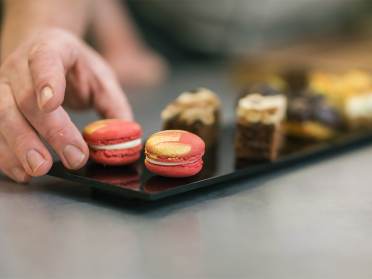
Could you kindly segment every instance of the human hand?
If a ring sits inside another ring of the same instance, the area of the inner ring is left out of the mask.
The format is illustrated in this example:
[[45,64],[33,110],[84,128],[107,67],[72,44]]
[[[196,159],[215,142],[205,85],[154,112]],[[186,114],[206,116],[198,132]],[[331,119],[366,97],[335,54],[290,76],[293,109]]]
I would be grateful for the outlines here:
[[57,153],[64,165],[70,169],[79,169],[87,162],[89,151],[79,131],[72,122],[62,106],[63,103],[74,108],[86,108],[92,106],[105,118],[132,118],[131,109],[126,98],[117,82],[113,73],[97,53],[73,35],[60,29],[47,29],[33,36],[23,43],[12,53],[6,57],[0,68],[0,170],[9,177],[19,182],[28,182],[32,176],[41,176],[48,172],[52,164],[52,157],[41,139],[51,146]]

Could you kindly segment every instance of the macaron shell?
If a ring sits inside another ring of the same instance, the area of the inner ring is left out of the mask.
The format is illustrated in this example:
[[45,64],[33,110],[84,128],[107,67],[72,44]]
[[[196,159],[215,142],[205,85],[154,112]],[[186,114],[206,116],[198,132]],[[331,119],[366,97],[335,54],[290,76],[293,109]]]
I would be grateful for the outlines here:
[[201,159],[196,162],[192,164],[188,164],[176,166],[162,166],[154,164],[151,163],[146,160],[145,161],[145,165],[148,170],[152,172],[161,176],[168,177],[188,177],[193,176],[199,173],[202,169],[203,165],[203,161]]
[[101,164],[114,166],[131,164],[139,159],[141,155],[140,151],[141,147],[139,147],[137,151],[133,151],[133,149],[123,150],[115,150],[107,151],[101,150],[97,151],[91,150],[90,154],[90,158],[94,161]]
[[84,128],[83,135],[84,139],[90,144],[97,145],[107,145],[120,143],[137,139],[142,136],[142,131],[141,127],[138,123],[134,122],[127,121],[119,119],[108,119],[94,122]]
[[202,139],[196,135],[189,132],[184,131],[180,130],[167,130],[155,134],[150,137],[146,143],[146,155],[151,158],[161,162],[173,162],[194,160],[203,156],[205,148],[205,145]]
[[182,143],[176,142],[161,142],[153,146],[151,151],[147,151],[151,154],[155,155],[156,158],[162,158],[160,157],[171,158],[180,158],[184,157],[189,154],[192,148],[193,147],[189,144]]

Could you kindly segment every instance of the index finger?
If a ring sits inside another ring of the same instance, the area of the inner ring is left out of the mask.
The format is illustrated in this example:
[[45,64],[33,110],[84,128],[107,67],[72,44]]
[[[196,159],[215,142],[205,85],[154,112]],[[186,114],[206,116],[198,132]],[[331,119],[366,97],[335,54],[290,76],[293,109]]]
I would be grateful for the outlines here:
[[118,118],[130,120],[133,120],[133,115],[131,107],[128,100],[119,83],[114,73],[101,57],[90,49],[87,48],[86,57],[86,62],[90,66],[86,67],[92,71],[92,75],[95,79],[92,85],[92,103],[99,114],[105,118]]

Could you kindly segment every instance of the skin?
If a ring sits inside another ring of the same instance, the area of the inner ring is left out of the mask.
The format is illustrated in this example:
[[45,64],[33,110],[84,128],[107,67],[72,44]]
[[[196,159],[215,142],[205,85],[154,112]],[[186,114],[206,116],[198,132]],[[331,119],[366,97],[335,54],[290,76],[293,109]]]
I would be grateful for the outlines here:
[[[72,122],[63,105],[67,105],[73,108],[84,108],[93,107],[105,118],[116,118],[133,119],[131,109],[114,72],[109,65],[99,54],[80,39],[94,16],[96,2],[92,0],[9,0],[4,2],[6,12],[3,25],[1,43],[0,96],[0,170],[6,175],[18,182],[28,182],[32,177],[45,175],[52,166],[52,158],[45,143],[54,149],[66,167],[70,169],[79,169],[87,162],[89,153],[88,148],[79,131]],[[134,29],[123,27],[120,32],[125,33]],[[108,26],[116,22],[107,22]]]
[[165,61],[158,55],[149,49],[144,43],[139,33],[131,20],[125,5],[116,0],[108,0],[103,1],[96,1],[96,5],[92,23],[92,27],[98,48],[103,56],[115,71],[121,83],[125,85],[125,88],[152,87],[157,85],[165,79],[167,74],[167,67]]

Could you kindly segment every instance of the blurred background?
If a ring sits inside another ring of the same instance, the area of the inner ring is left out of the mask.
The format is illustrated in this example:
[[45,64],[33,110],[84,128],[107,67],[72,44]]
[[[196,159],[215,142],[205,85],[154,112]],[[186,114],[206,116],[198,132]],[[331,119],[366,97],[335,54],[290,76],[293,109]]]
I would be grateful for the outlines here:
[[194,0],[180,0],[176,1],[164,0],[129,0],[128,5],[133,16],[144,36],[152,46],[170,57],[206,57],[217,56],[221,57],[251,54],[252,55],[259,55],[266,51],[291,45],[306,41],[327,40],[344,37],[345,43],[349,43],[348,36],[360,36],[370,34],[371,25],[372,5],[371,1],[363,0],[209,0],[202,1]]
[[[133,36],[145,41],[145,46],[164,57],[167,63],[174,66],[181,63],[213,61],[241,61],[242,57],[256,60],[265,59],[265,63],[280,60],[310,63],[316,62],[337,63],[341,60],[353,64],[368,64],[371,59],[369,53],[372,39],[372,2],[368,0],[202,0],[118,0],[98,1],[91,1],[94,12],[92,16],[92,28],[98,36],[88,35],[88,40],[105,54],[118,52],[113,45],[113,37],[117,36],[116,43],[123,39],[131,40]],[[118,55],[103,55],[108,57],[115,70],[122,71],[117,61]],[[164,75],[154,73],[154,84],[158,81],[164,81]],[[133,34],[127,37],[121,35],[123,29],[133,29]],[[1,0],[1,7],[6,1]],[[2,7],[0,13],[4,12]]]
[[[293,91],[291,83],[303,83],[302,88],[294,88],[298,91],[308,88],[312,91],[310,95],[325,97],[330,106],[334,106],[343,117],[345,122],[349,122],[348,106],[361,96],[362,103],[367,103],[372,91],[371,80],[368,76],[372,63],[372,2],[364,0],[182,0],[175,1],[166,0],[130,0],[120,5],[127,5],[129,12],[146,43],[156,52],[161,54],[170,66],[170,80],[161,91],[166,104],[184,90],[199,86],[210,87],[219,94],[224,105],[224,120],[231,123],[235,117],[233,106],[241,89],[258,82],[271,83],[273,74],[280,77],[290,87],[283,91]],[[357,107],[359,117],[368,119],[368,125],[362,125],[369,128],[372,111],[370,105]],[[318,86],[319,74],[314,72],[328,70],[320,79],[326,80],[327,86]],[[316,122],[321,118],[318,107],[325,105],[305,104],[314,107]],[[293,80],[285,80],[287,72],[292,72]],[[342,100],[334,101],[334,94],[342,95]],[[164,103],[152,117],[157,118]],[[340,76],[334,77],[332,72],[341,72]],[[368,70],[365,72],[352,72],[355,70]],[[290,103],[295,103],[291,94]]]

